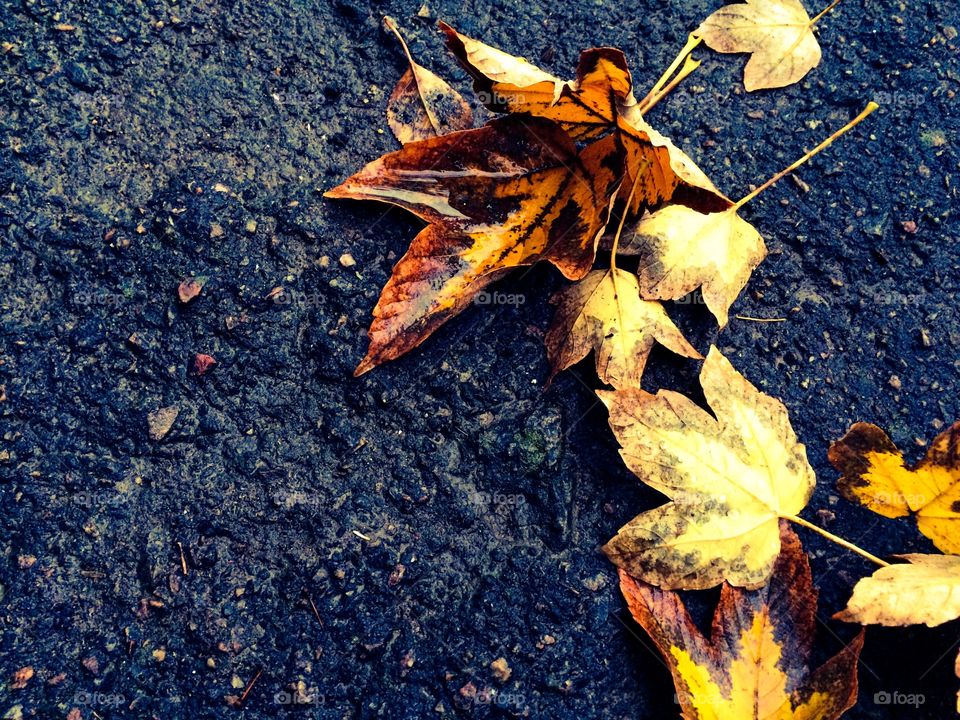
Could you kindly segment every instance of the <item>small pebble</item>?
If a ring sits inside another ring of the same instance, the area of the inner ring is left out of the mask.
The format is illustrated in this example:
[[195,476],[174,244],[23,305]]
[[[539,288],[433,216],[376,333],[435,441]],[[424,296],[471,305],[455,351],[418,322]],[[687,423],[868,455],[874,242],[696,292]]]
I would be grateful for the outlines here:
[[147,419],[149,437],[153,440],[158,441],[164,438],[168,434],[174,423],[180,410],[175,406],[166,406],[168,407],[159,408],[149,413]]
[[355,260],[351,254],[347,253],[341,255],[339,259],[340,264],[345,268],[353,267],[357,264]]
[[507,682],[512,674],[512,670],[504,657],[500,657],[490,663],[491,670],[495,678],[502,683]]
[[900,379],[897,375],[892,375],[888,381],[891,388],[898,391],[902,388],[902,383]]
[[25,666],[14,672],[11,681],[11,687],[18,690],[25,688],[30,680],[34,675],[34,670],[32,666]]

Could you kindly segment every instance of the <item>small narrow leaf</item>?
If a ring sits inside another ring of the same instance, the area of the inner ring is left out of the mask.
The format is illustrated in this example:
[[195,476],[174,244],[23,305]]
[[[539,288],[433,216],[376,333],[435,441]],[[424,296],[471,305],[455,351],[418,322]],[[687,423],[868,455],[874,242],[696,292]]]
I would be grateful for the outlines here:
[[384,21],[385,26],[397,36],[408,59],[409,67],[393,90],[387,105],[387,116],[388,124],[396,137],[403,144],[433,137],[455,131],[469,129],[473,124],[472,110],[466,100],[444,80],[415,62],[393,19],[388,17]]

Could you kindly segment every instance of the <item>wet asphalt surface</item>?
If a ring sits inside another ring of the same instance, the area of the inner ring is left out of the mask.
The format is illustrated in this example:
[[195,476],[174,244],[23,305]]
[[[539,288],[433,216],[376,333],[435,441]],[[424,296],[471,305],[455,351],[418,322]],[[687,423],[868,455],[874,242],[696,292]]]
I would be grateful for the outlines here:
[[[353,380],[378,290],[419,225],[401,212],[370,204],[329,202],[320,193],[396,144],[385,124],[385,99],[404,69],[402,54],[379,24],[384,13],[398,19],[418,60],[467,89],[464,75],[443,51],[436,18],[566,76],[582,48],[609,44],[626,50],[638,87],[650,86],[713,3],[429,1],[423,18],[419,1],[103,3],[1,0],[0,5],[0,443],[0,717],[49,718],[673,718],[678,713],[668,675],[624,610],[612,568],[597,550],[628,518],[662,501],[621,467],[588,362],[559,377],[549,389],[542,338],[560,277],[542,267],[497,287],[524,302],[473,307],[406,358]],[[732,313],[784,322],[734,321],[719,335],[703,307],[677,304],[670,311],[702,351],[714,342],[760,388],[783,399],[819,476],[818,489],[805,515],[878,554],[934,550],[908,521],[883,520],[838,498],[825,450],[856,419],[882,425],[914,460],[941,427],[959,418],[957,91],[960,87],[956,4],[844,1],[818,30],[825,59],[801,84],[776,92],[742,93],[742,58],[698,52],[705,64],[648,118],[692,155],[723,191],[736,197],[786,165],[875,98],[884,106],[865,125],[744,210],[772,249]],[[947,718],[954,709],[957,622],[938,629],[869,630],[860,670],[861,700],[849,718]],[[868,568],[860,559],[801,531],[821,594],[818,660],[836,651],[854,629],[828,620]],[[657,351],[646,383],[696,393],[696,364]],[[163,439],[150,438],[148,414],[168,407],[177,414]],[[206,278],[200,296],[182,304],[176,289],[186,277]],[[690,598],[704,618],[716,593]],[[12,673],[29,665],[35,674],[19,689]],[[216,358],[212,370],[195,372],[196,354]]]

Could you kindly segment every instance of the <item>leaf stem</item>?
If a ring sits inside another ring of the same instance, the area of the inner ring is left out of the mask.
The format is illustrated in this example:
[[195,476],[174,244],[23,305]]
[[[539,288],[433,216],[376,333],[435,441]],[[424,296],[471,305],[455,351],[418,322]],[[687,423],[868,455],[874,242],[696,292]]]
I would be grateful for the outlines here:
[[785,516],[784,519],[816,532],[827,539],[847,549],[860,555],[866,559],[882,567],[890,566],[889,563],[877,557],[848,541],[796,515]]
[[701,61],[695,60],[688,55],[679,73],[662,90],[646,99],[641,110],[641,115],[648,112],[674,89],[681,82],[701,65]]
[[812,19],[809,24],[809,28],[813,26],[817,23],[826,15],[838,5],[842,0],[833,0],[833,2]]
[[690,34],[683,48],[667,69],[644,98],[640,102],[641,113],[646,111],[650,102],[654,96],[660,94],[672,76],[695,48],[702,42],[701,38],[694,35]]
[[639,183],[640,173],[638,172],[635,176],[625,205],[623,208],[618,227],[612,245],[610,260],[610,269],[613,274],[615,284],[616,266],[616,257],[619,245],[620,238],[625,224],[626,219],[632,205],[632,201],[637,187]]
[[798,168],[832,144],[837,139],[856,126],[879,107],[875,102],[871,101],[861,113],[843,127],[836,131],[814,148],[788,167],[778,173],[733,205],[734,212],[761,193]]
[[399,28],[395,20],[389,16],[383,16],[383,25],[397,37],[408,60],[413,65],[413,58],[406,43],[399,30]]

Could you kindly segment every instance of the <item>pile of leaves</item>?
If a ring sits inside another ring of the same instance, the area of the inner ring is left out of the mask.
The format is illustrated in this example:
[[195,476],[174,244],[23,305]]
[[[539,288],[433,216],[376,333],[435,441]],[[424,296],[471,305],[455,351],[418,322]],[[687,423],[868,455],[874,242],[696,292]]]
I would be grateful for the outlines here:
[[[631,520],[603,549],[620,571],[622,592],[636,621],[650,634],[668,662],[684,718],[837,718],[857,702],[856,668],[863,632],[816,672],[808,668],[817,603],[808,562],[791,524],[808,528],[875,562],[881,569],[857,584],[840,620],[867,625],[939,624],[960,616],[960,422],[935,440],[926,458],[910,469],[888,437],[874,426],[859,424],[829,450],[845,496],[890,518],[915,514],[919,529],[948,555],[907,555],[890,564],[800,517],[817,481],[781,401],[757,391],[715,347],[704,358],[673,323],[662,303],[698,292],[722,329],[730,308],[767,252],[764,239],[739,213],[746,203],[864,119],[877,105],[869,107],[804,157],[736,202],[725,196],[682,150],[648,124],[645,114],[700,65],[690,54],[703,42],[717,51],[750,53],[743,80],[748,91],[796,83],[819,63],[822,54],[812,29],[839,0],[811,19],[798,0],[752,0],[720,9],[704,21],[650,92],[637,100],[626,55],[614,47],[584,50],[572,80],[564,80],[440,23],[447,46],[472,79],[476,97],[492,119],[477,127],[471,104],[441,78],[415,62],[394,21],[386,19],[410,63],[389,99],[386,120],[403,147],[372,162],[328,193],[326,197],[383,201],[407,209],[427,223],[394,268],[373,312],[368,352],[356,369],[357,376],[410,351],[471,304],[480,292],[512,270],[546,261],[572,282],[551,299],[557,310],[544,339],[552,376],[593,354],[598,378],[612,389],[599,391],[625,463],[641,481],[664,494],[670,501]],[[686,358],[704,360],[699,380],[712,415],[681,393],[640,389],[645,366],[655,342]],[[723,585],[709,640],[692,623],[677,590],[703,589]],[[633,257],[635,272],[617,265],[623,257]]]

